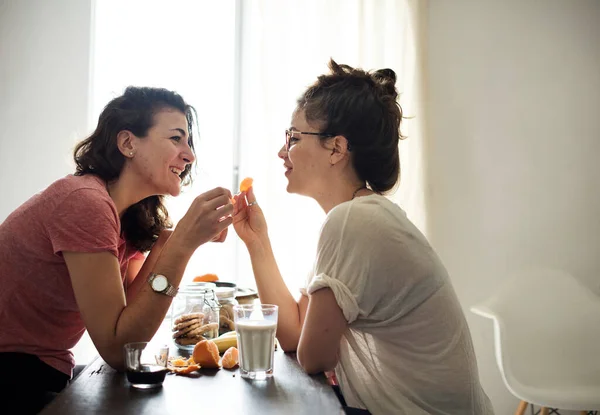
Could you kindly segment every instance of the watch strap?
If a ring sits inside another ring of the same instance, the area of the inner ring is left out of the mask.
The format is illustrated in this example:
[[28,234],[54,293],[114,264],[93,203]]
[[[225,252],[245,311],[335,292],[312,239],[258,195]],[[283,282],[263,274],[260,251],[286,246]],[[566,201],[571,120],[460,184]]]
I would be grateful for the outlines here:
[[177,295],[178,291],[178,289],[171,284],[169,283],[168,287],[167,288],[163,293],[168,296],[174,297]]

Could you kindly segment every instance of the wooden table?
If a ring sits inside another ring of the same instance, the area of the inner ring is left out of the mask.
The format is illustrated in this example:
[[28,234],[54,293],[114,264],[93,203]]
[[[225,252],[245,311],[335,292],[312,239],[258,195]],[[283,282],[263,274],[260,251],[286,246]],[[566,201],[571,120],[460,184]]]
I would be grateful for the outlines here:
[[274,369],[274,376],[266,381],[251,381],[240,377],[239,370],[200,370],[198,377],[187,377],[171,374],[167,375],[162,387],[152,390],[138,390],[130,386],[124,373],[120,373],[109,367],[102,359],[98,358],[85,368],[75,381],[55,398],[41,413],[42,415],[99,414],[143,414],[147,415],[170,414],[205,414],[210,415],[237,414],[294,414],[345,414],[334,392],[323,374],[311,376],[302,371],[294,355],[278,350],[275,352]]

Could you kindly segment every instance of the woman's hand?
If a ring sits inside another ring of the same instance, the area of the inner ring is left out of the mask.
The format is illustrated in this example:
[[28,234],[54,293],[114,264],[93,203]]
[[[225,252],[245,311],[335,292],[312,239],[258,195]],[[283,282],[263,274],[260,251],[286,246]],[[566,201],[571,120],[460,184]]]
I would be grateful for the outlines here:
[[227,229],[233,220],[232,216],[234,209],[231,199],[231,192],[225,188],[218,187],[202,194],[195,198],[185,215],[179,222],[174,232],[173,237],[177,236],[177,241],[185,247],[192,250],[209,241],[222,242],[226,239]]
[[256,202],[256,198],[252,186],[246,191],[234,196],[235,203],[233,213],[233,223],[235,231],[242,240],[247,246],[263,239],[268,238],[267,224],[261,208]]

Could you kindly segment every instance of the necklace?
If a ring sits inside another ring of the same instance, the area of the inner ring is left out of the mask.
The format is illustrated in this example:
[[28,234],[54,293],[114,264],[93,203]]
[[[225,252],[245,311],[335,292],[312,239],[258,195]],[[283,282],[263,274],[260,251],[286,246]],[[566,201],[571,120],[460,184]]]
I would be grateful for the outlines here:
[[353,200],[356,196],[359,191],[364,189],[368,189],[367,188],[366,186],[362,186],[360,187],[354,191],[353,196],[352,194],[352,199],[350,200]]

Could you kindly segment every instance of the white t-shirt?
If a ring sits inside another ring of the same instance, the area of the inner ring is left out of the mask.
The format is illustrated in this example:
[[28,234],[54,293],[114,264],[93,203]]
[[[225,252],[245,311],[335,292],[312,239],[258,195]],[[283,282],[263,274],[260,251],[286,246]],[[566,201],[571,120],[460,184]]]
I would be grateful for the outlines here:
[[444,266],[423,235],[409,220],[403,210],[383,196],[369,195],[340,204],[330,211],[322,227],[314,270],[303,293],[310,294],[324,287],[331,289],[349,325],[340,343],[339,362],[335,370],[344,398],[349,406],[366,408],[373,414],[409,414],[488,415],[494,413],[491,404],[480,384],[476,360],[467,323]]

